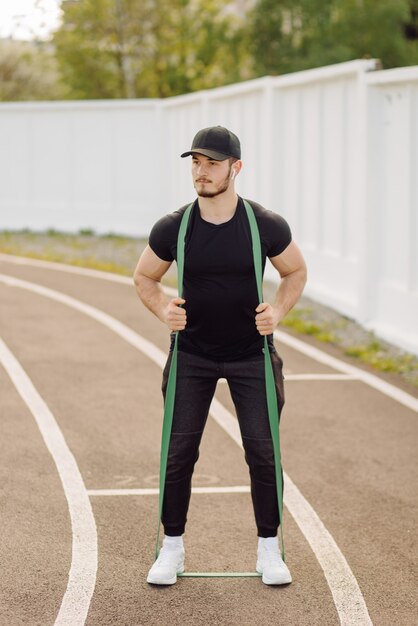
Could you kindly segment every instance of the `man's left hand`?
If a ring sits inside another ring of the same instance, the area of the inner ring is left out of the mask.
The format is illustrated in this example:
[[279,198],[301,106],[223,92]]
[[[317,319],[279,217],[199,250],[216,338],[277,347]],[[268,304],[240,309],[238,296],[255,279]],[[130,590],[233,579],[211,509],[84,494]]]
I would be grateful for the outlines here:
[[257,314],[255,318],[256,326],[259,333],[263,336],[267,335],[272,334],[276,327],[279,322],[279,317],[277,311],[268,303],[260,303],[256,309]]

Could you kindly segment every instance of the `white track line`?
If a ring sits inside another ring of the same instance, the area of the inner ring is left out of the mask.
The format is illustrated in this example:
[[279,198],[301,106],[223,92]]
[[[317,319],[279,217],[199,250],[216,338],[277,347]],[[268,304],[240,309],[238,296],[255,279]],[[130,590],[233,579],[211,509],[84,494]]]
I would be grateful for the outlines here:
[[[342,626],[371,626],[372,624],[363,596],[356,580],[346,560],[332,537],[320,520],[314,510],[288,476],[285,473],[285,504],[305,537],[322,568],[330,589]],[[116,333],[155,362],[159,367],[163,368],[167,358],[166,354],[119,321],[100,310],[54,290],[32,283],[0,274],[0,282],[34,292],[60,302],[86,314]],[[241,448],[241,438],[237,421],[215,397],[210,407],[210,413],[215,420]]]
[[288,334],[281,331],[275,331],[274,336],[277,341],[286,345],[321,363],[345,374],[353,376],[359,380],[405,406],[415,412],[418,412],[418,399],[372,374],[329,355],[326,353]]
[[291,381],[358,381],[359,379],[356,375],[336,374],[285,374],[284,379],[285,377],[286,382]]
[[97,530],[89,498],[81,475],[75,460],[52,413],[15,357],[0,338],[0,361],[19,394],[33,415],[46,445],[56,465],[67,501],[72,526],[72,558],[67,587],[54,626],[84,626],[95,585],[97,569]]
[[[89,496],[136,496],[159,495],[159,488],[154,488],[132,489],[126,488],[128,489],[104,489],[88,490],[87,492]],[[223,494],[246,493],[250,493],[250,486],[227,486],[225,487],[192,487],[192,494]]]
[[14,278],[7,275],[0,274],[0,281],[9,286],[23,288],[43,296],[62,303],[87,315],[106,326],[136,348],[145,353],[160,366],[164,363],[167,357],[162,351],[153,344],[142,337],[128,327],[111,316],[100,310],[62,293],[37,284]]
[[[329,355],[321,350],[310,345],[282,331],[275,331],[274,336],[277,341],[282,343],[318,362],[324,364],[345,374],[359,380],[414,411],[418,413],[418,399],[372,374]],[[30,265],[48,269],[92,277],[125,284],[132,286],[133,282],[130,278],[106,272],[62,264],[32,259],[0,253],[0,260],[19,265]],[[170,295],[177,296],[177,291],[171,288],[163,286],[164,291]]]
[[[342,626],[367,626],[372,624],[363,596],[356,580],[345,558],[332,536],[326,528],[313,508],[304,497],[288,475],[284,471],[284,503],[305,537],[323,570],[335,604]],[[233,416],[215,397],[211,407],[216,420],[237,444],[242,448],[242,442],[238,422]]]
[[117,282],[133,286],[133,279],[128,277],[112,273],[60,263],[41,260],[0,253],[0,261],[8,262],[18,265],[30,265],[41,268],[54,270],[96,278],[113,282]]

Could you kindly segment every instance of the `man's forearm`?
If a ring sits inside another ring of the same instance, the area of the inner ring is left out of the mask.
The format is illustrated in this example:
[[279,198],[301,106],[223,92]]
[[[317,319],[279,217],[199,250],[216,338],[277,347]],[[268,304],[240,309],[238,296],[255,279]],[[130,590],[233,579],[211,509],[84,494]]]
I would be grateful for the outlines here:
[[276,312],[277,319],[279,324],[296,303],[302,294],[306,281],[306,271],[302,269],[283,277],[278,288],[273,306]]
[[135,276],[135,285],[136,291],[143,304],[163,322],[165,322],[165,310],[168,303],[168,299],[164,293],[159,282],[142,275],[143,276]]

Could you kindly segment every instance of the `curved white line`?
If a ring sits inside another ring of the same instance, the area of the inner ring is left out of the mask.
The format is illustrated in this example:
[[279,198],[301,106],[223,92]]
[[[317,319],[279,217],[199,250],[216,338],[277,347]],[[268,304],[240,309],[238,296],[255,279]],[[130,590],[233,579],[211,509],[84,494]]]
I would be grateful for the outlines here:
[[[305,537],[322,568],[331,591],[342,626],[373,626],[362,594],[357,582],[345,558],[330,534],[320,520],[314,510],[288,476],[285,474],[285,504]],[[163,368],[167,358],[166,354],[119,321],[96,308],[54,290],[32,283],[0,274],[0,282],[34,292],[62,303],[88,315],[120,336],[155,362],[159,367]],[[237,421],[215,397],[211,406],[210,413],[216,421],[241,448],[241,438]]]
[[[391,384],[372,374],[329,355],[325,352],[304,342],[297,338],[282,331],[275,331],[274,336],[280,342],[304,354],[310,358],[357,379],[410,409],[418,413],[418,399]],[[49,269],[117,282],[132,286],[132,279],[119,275],[92,269],[33,259],[0,253],[0,260],[19,265],[31,265]],[[175,289],[163,286],[164,292],[175,297],[178,293]]]
[[84,626],[95,585],[97,570],[97,530],[89,498],[81,475],[76,462],[52,413],[15,357],[0,337],[0,361],[19,394],[28,407],[34,417],[46,445],[56,465],[67,501],[72,526],[72,558],[67,587],[54,626]]
[[47,261],[3,253],[0,253],[0,261],[12,263],[18,265],[29,265],[46,269],[50,269],[58,271],[92,277],[113,282],[118,282],[132,286],[133,282],[132,278],[117,274],[93,269],[70,265],[62,263]]
[[[321,521],[313,508],[304,497],[288,475],[284,471],[284,503],[305,537],[323,570],[335,604],[342,626],[368,626],[372,624],[363,596],[356,580],[345,558],[332,536]],[[238,445],[242,448],[242,442],[238,422],[228,410],[215,398],[212,404],[211,409],[216,420]]]

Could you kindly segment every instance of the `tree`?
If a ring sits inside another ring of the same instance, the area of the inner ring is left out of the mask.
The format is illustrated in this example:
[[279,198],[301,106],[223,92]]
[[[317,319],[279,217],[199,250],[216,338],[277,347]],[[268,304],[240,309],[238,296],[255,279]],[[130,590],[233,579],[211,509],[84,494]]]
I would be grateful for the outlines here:
[[405,33],[412,33],[417,24],[417,0],[258,0],[249,15],[249,39],[251,51],[253,56],[254,70],[257,75],[278,74],[361,58],[375,57],[380,58],[385,68],[415,64],[418,60],[418,52],[416,39],[409,44]]
[[404,25],[404,32],[405,38],[409,41],[416,42],[418,39],[418,0],[409,0],[409,17],[408,21]]
[[18,41],[3,38],[0,42],[0,101],[49,100],[65,97],[66,91],[60,79],[53,53],[46,44]]
[[239,71],[231,58],[241,49],[240,23],[236,14],[225,11],[225,3],[220,0],[63,0],[63,25],[53,36],[58,59],[66,80],[71,87],[72,97],[87,98],[163,97],[215,86],[247,77],[245,63]]
[[125,20],[121,20],[119,14],[119,3],[107,0],[91,1],[64,0],[62,5],[63,13],[62,27],[55,33],[53,39],[59,64],[66,83],[69,87],[72,98],[95,98],[128,97],[130,90],[129,58],[126,28],[126,23],[137,18],[130,11],[126,0]]
[[352,58],[373,57],[379,58],[385,68],[408,65],[412,64],[410,58],[406,39],[404,35],[404,26],[409,17],[409,11],[408,0],[356,0],[338,0],[338,14],[332,29],[336,40],[344,43],[346,54]]

